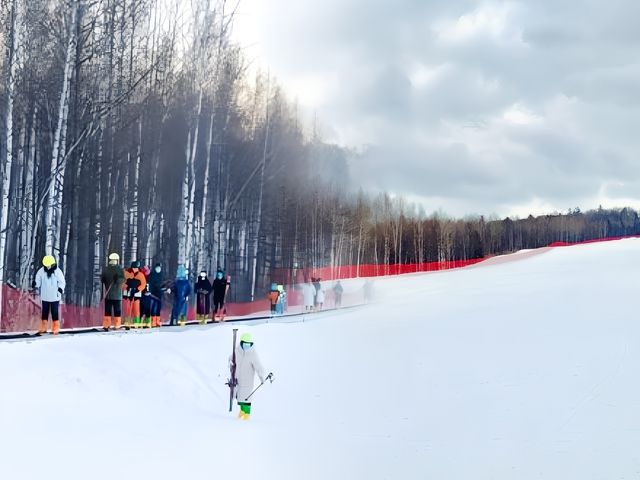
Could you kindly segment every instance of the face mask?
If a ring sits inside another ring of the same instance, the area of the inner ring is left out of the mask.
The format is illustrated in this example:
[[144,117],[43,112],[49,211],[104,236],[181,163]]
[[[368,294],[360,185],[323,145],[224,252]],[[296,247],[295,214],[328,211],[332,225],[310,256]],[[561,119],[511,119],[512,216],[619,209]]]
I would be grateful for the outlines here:
[[243,350],[247,350],[251,348],[254,345],[251,343],[241,342],[241,344],[240,345]]
[[200,277],[201,279],[205,279],[206,277],[206,275],[205,274],[201,274]]
[[156,267],[155,270],[156,273],[160,273],[161,272],[161,268],[160,267]]
[[216,275],[218,279],[222,279],[223,278],[223,274],[221,273],[217,273],[217,275]]

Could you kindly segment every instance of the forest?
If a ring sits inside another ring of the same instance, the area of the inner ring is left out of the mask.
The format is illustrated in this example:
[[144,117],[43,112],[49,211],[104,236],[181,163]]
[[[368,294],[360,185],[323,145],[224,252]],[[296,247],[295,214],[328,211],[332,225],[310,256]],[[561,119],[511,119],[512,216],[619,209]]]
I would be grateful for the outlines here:
[[407,203],[401,196],[361,191],[349,161],[358,153],[323,141],[312,126],[302,124],[296,105],[269,72],[257,71],[231,35],[238,3],[224,0],[0,0],[0,135],[2,202],[0,225],[0,282],[27,291],[44,254],[53,254],[67,277],[66,302],[78,305],[95,305],[101,300],[100,272],[110,252],[119,252],[125,266],[135,259],[149,265],[158,262],[171,271],[185,264],[193,275],[221,267],[233,278],[232,301],[248,301],[264,294],[276,271],[344,265],[415,263],[469,259],[545,245],[640,233],[638,213],[630,208],[562,213],[524,219],[472,217],[456,220]]

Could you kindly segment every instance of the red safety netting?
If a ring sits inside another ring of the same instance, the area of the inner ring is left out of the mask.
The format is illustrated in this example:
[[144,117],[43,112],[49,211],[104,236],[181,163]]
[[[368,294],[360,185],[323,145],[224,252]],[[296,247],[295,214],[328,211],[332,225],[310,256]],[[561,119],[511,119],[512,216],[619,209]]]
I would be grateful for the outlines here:
[[[289,313],[296,313],[302,310],[303,300],[299,285],[313,279],[320,279],[324,282],[371,277],[391,276],[414,273],[439,271],[460,268],[474,265],[490,257],[460,261],[429,262],[417,264],[371,265],[328,267],[309,269],[277,269],[273,274],[273,281],[286,286]],[[0,320],[0,332],[17,332],[38,330],[41,309],[38,299],[31,294],[2,284],[4,311]],[[102,306],[86,307],[71,305],[61,305],[62,328],[80,328],[101,326],[103,313]],[[239,317],[268,314],[269,304],[266,296],[252,302],[232,303],[226,305],[227,317]],[[346,292],[342,300],[342,306],[358,305],[364,302],[362,291]],[[556,247],[616,240],[633,237],[640,238],[640,234],[626,237],[615,237],[571,243],[565,242],[554,242],[549,247]],[[170,301],[166,301],[162,316],[165,323],[170,319]],[[326,304],[331,307],[334,303],[333,292],[328,288],[326,294]],[[188,320],[195,320],[195,312],[192,307],[188,313]]]
[[640,238],[640,235],[628,235],[626,236],[622,236],[610,237],[599,239],[586,240],[582,241],[572,242],[559,242],[561,241],[551,243],[548,247],[561,247],[577,245],[613,241],[631,238]]

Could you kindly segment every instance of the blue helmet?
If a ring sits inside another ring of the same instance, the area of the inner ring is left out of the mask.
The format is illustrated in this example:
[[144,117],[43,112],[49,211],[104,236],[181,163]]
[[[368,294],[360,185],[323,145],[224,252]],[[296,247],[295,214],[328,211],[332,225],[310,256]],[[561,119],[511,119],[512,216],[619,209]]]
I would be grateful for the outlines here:
[[187,273],[186,269],[184,265],[179,265],[181,266],[178,266],[176,277],[178,279],[187,279]]

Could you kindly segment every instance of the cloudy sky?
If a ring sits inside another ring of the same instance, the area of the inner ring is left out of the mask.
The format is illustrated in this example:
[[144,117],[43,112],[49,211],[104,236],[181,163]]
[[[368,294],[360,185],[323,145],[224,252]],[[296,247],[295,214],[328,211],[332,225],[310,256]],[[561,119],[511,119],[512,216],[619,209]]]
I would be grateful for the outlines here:
[[366,151],[365,155],[351,164],[354,179],[369,191],[386,190],[423,204],[428,211],[442,210],[453,215],[478,214],[525,215],[579,208],[630,206],[640,208],[640,42],[640,0],[530,0],[512,1],[428,0],[243,0],[235,33],[256,63],[268,68],[298,103],[307,119],[317,116],[324,139]]

